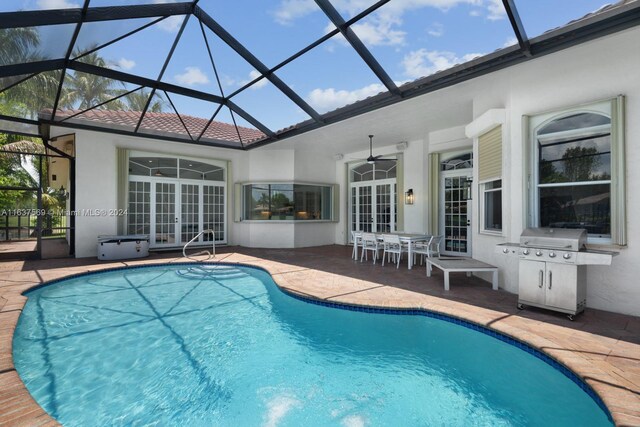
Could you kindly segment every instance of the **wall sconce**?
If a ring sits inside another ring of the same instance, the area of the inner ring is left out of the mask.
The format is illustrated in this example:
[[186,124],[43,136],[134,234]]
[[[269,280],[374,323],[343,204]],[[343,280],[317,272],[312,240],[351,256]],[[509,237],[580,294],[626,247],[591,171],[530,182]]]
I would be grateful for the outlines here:
[[408,205],[413,205],[414,203],[414,194],[412,189],[410,189],[406,192],[405,193],[405,204]]
[[467,177],[466,180],[465,190],[466,192],[466,200],[472,200],[472,188],[473,178],[471,177]]

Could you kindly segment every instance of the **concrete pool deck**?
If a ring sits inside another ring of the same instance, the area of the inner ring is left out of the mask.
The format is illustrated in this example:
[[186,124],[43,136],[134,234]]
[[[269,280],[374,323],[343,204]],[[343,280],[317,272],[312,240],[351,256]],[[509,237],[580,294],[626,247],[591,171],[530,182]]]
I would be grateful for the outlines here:
[[[452,273],[453,286],[450,291],[443,291],[443,273],[435,269],[431,278],[426,278],[424,266],[415,266],[412,270],[356,261],[350,258],[352,246],[334,246],[294,249],[254,249],[235,247],[219,248],[215,261],[254,265],[267,269],[280,287],[305,296],[329,301],[381,307],[422,308],[457,317],[497,330],[536,347],[568,367],[586,381],[601,397],[611,412],[617,426],[640,426],[640,318],[590,309],[571,322],[563,315],[533,308],[520,311],[516,308],[517,296],[501,290],[493,291],[490,283],[475,277],[468,278],[464,273]],[[189,261],[176,253],[154,253],[148,258],[134,261],[102,262],[92,259],[60,259],[40,261],[0,261],[0,425],[57,425],[31,397],[14,369],[11,350],[13,332],[26,299],[20,293],[41,283],[75,274],[117,267]]]

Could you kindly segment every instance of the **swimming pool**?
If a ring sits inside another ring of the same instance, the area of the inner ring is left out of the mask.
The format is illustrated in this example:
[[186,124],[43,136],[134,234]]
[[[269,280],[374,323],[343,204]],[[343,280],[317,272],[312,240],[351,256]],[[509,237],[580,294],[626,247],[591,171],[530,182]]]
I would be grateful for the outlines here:
[[605,411],[575,382],[540,358],[507,342],[449,321],[423,315],[405,315],[342,310],[301,301],[282,292],[264,270],[226,265],[199,267],[190,264],[124,269],[70,278],[31,291],[14,335],[13,349],[15,367],[35,400],[53,417],[66,426],[105,425],[221,425],[226,426],[279,425],[438,425],[457,426],[480,425],[612,425]]

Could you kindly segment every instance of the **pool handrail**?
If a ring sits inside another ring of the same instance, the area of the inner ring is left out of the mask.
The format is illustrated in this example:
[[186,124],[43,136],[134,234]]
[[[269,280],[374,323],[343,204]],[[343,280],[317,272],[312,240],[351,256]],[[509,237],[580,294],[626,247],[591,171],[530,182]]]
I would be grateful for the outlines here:
[[[205,261],[209,260],[215,257],[215,234],[214,230],[210,229],[206,229],[199,232],[199,233],[183,246],[183,257],[193,260],[200,261],[192,257],[205,254],[209,256]],[[212,252],[205,250],[189,255],[186,254],[186,250],[189,245],[198,239],[202,235],[206,233],[212,234]]]

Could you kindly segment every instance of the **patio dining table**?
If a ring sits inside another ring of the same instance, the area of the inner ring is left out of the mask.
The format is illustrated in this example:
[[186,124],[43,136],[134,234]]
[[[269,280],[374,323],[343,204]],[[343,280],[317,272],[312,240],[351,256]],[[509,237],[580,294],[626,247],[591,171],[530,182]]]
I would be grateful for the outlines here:
[[[406,243],[408,248],[407,254],[408,262],[407,262],[409,271],[412,267],[413,261],[413,247],[415,243],[420,242],[428,241],[432,237],[431,235],[415,233],[397,233],[388,232],[384,233],[374,233],[379,241],[383,241],[383,235],[397,235],[400,239],[401,243]],[[357,260],[358,258],[358,248],[357,243],[358,239],[362,236],[363,232],[361,231],[356,231],[354,234],[354,239],[353,243],[354,247],[354,259]]]

